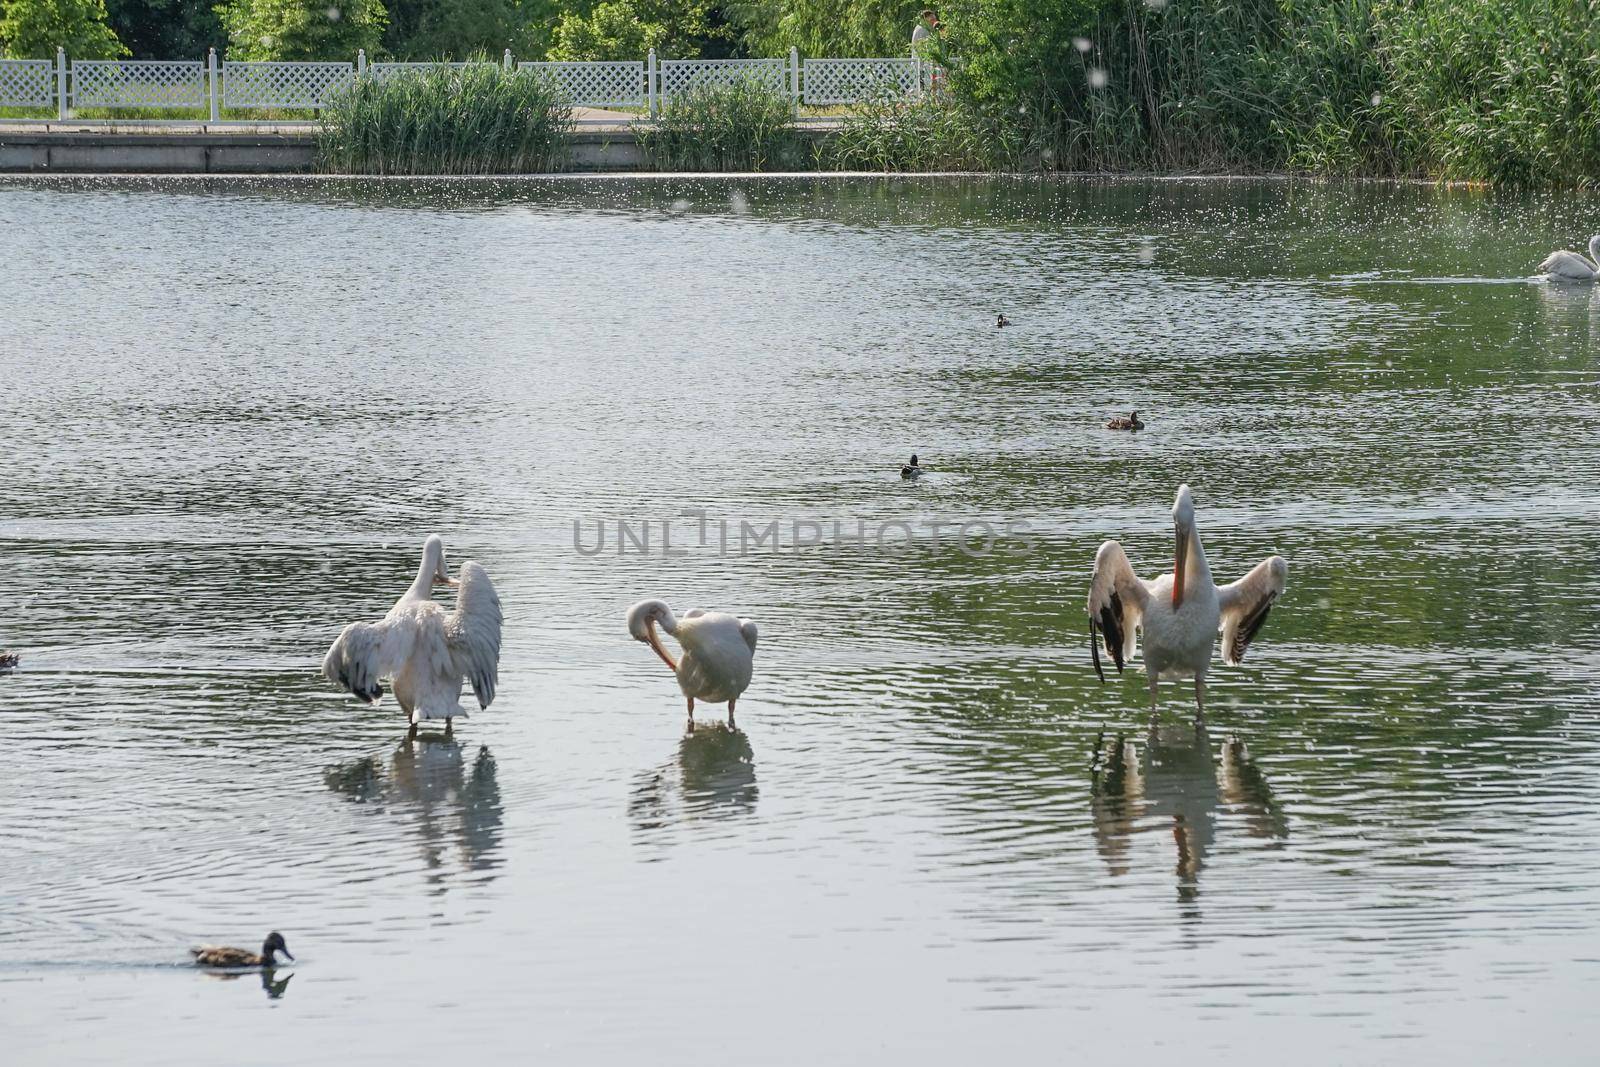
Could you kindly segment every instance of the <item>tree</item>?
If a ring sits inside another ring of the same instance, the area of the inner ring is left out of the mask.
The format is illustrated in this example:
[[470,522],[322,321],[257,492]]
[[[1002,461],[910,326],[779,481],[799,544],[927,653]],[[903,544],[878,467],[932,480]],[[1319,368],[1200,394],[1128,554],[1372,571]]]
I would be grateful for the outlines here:
[[6,55],[16,58],[54,58],[58,47],[63,47],[71,58],[104,59],[126,56],[129,52],[110,27],[104,0],[4,0],[0,5],[0,42]]
[[603,0],[585,12],[570,10],[563,13],[557,26],[550,58],[562,60],[616,60],[641,59],[652,47],[667,58],[726,57],[733,50],[733,31],[714,0]]
[[238,60],[349,60],[362,48],[374,53],[380,45],[388,14],[381,0],[228,0],[217,9],[229,37],[228,57]]
[[743,27],[743,37],[754,54],[775,55],[785,54],[792,45],[810,57],[868,57],[909,55],[910,37],[920,11],[930,7],[940,10],[944,5],[936,0],[735,0],[729,6],[732,16]]
[[382,38],[386,51],[397,58],[410,60],[463,59],[480,52],[495,56],[513,44],[520,28],[516,0],[388,0],[389,22]]
[[227,41],[213,0],[105,0],[111,26],[136,58],[147,59],[202,58],[209,47],[223,47]]

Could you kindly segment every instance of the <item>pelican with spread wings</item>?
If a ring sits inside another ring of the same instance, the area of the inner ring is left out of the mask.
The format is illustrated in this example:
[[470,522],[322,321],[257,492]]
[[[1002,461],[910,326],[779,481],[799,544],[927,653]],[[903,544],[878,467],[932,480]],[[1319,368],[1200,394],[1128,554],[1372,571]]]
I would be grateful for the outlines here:
[[[413,584],[381,621],[350,623],[335,641],[323,661],[322,673],[330,682],[375,705],[384,693],[381,680],[390,679],[396,700],[407,715],[413,731],[423,719],[452,718],[467,715],[459,703],[464,678],[470,682],[480,707],[487,708],[495,696],[503,614],[499,598],[483,567],[470,560],[462,563],[459,580],[450,578],[442,540],[436,534],[426,539],[421,565]],[[431,597],[432,586],[440,584],[458,588],[456,608],[449,612]]]
[[1134,654],[1137,634],[1142,634],[1143,654],[1153,712],[1160,678],[1194,678],[1198,719],[1203,718],[1204,682],[1220,629],[1224,664],[1238,664],[1267,617],[1274,600],[1285,590],[1287,567],[1282,556],[1272,555],[1242,578],[1223,587],[1214,585],[1196,526],[1190,487],[1181,485],[1173,507],[1176,546],[1173,572],[1147,581],[1137,577],[1120,543],[1108,540],[1098,549],[1087,607],[1090,618],[1091,651],[1097,675],[1105,682],[1099,653],[1101,641],[1119,673]]

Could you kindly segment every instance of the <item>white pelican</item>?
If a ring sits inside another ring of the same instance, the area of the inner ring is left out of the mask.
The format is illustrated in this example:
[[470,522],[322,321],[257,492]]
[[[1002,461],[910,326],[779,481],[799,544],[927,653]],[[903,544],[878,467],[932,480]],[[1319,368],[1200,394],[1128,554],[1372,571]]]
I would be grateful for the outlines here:
[[[473,561],[462,563],[460,581],[449,578],[442,540],[436,534],[427,538],[416,580],[382,620],[371,623],[353,623],[346,627],[328,651],[321,669],[327,680],[373,704],[384,694],[380,679],[391,679],[395,697],[414,729],[421,720],[439,718],[466,716],[459,702],[464,677],[469,680],[481,708],[487,708],[495,697],[502,619],[500,600],[484,569]],[[459,588],[455,611],[449,612],[431,598],[431,587],[437,583]]]
[[1136,576],[1120,543],[1107,540],[1098,550],[1087,606],[1090,617],[1091,650],[1096,671],[1103,683],[1096,631],[1103,632],[1105,648],[1120,672],[1135,650],[1136,630],[1142,631],[1143,655],[1154,712],[1158,680],[1163,677],[1194,677],[1198,720],[1203,717],[1204,681],[1220,626],[1225,664],[1238,664],[1267,617],[1272,603],[1285,590],[1286,562],[1277,554],[1263,561],[1241,579],[1221,588],[1214,585],[1195,524],[1191,490],[1180,485],[1173,508],[1176,542],[1174,572],[1146,582]]
[[921,476],[923,472],[919,464],[917,455],[913,454],[910,458],[909,463],[904,465],[900,468],[900,475],[903,480],[911,480]]
[[[681,692],[687,697],[688,729],[693,730],[695,699],[714,703],[727,702],[729,727],[733,726],[736,700],[750,684],[758,633],[755,622],[724,613],[689,610],[679,622],[665,601],[647,600],[634,605],[627,613],[628,632],[637,640],[649,644],[677,678]],[[681,661],[675,662],[654,631],[657,623],[681,645]]]
[[1554,251],[1539,264],[1538,270],[1553,280],[1591,282],[1600,276],[1600,234],[1591,238],[1588,243],[1590,259],[1585,259],[1582,255],[1565,251]]

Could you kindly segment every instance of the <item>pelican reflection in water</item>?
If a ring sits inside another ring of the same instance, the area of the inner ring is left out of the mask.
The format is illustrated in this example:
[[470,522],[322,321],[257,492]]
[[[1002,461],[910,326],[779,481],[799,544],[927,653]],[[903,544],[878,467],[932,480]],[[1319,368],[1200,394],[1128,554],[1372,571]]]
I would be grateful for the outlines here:
[[1205,724],[1165,728],[1152,723],[1141,759],[1135,744],[1119,735],[1108,742],[1102,734],[1094,754],[1091,806],[1097,848],[1113,876],[1129,871],[1133,835],[1143,832],[1171,833],[1174,844],[1179,895],[1184,901],[1197,898],[1200,873],[1216,838],[1218,810],[1240,816],[1250,837],[1281,841],[1288,833],[1287,820],[1242,741],[1231,736],[1222,744],[1220,763],[1214,760]]
[[692,823],[700,819],[752,812],[758,796],[752,747],[744,731],[718,722],[684,735],[679,742],[675,756],[660,768],[640,775],[628,804],[629,818],[637,830],[656,831],[675,823]]
[[381,756],[365,756],[325,770],[326,786],[353,801],[380,811],[408,816],[419,837],[429,871],[444,869],[452,841],[467,872],[492,872],[501,865],[500,849],[503,823],[503,808],[494,759],[487,746],[480,746],[469,766],[462,746],[452,738],[422,734],[403,740],[387,761]]

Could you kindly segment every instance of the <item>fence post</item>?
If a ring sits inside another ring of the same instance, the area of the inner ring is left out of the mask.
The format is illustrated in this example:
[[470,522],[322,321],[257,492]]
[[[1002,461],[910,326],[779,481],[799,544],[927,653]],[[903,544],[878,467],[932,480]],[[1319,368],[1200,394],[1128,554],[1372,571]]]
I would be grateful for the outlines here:
[[790,79],[790,90],[794,114],[798,118],[800,103],[800,63],[797,48],[792,45],[789,53]]
[[656,118],[658,113],[657,88],[657,62],[655,49],[651,49],[648,54],[645,74],[646,78],[650,119]]
[[219,96],[219,83],[216,48],[211,47],[208,54],[208,76],[210,103],[210,120],[215,123],[220,119]]
[[506,47],[503,57],[503,65],[505,70],[509,72],[513,67],[513,57],[510,49]]
[[67,120],[69,116],[67,79],[68,75],[64,48],[58,46],[56,57],[56,74],[58,106],[58,118],[63,121]]
[[366,72],[367,62],[365,50],[363,48],[358,50],[357,63],[357,73],[358,77],[364,76]]

